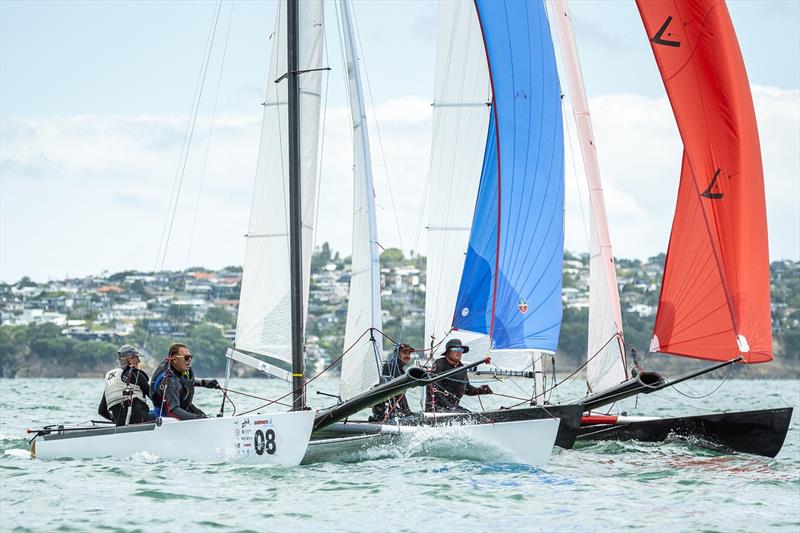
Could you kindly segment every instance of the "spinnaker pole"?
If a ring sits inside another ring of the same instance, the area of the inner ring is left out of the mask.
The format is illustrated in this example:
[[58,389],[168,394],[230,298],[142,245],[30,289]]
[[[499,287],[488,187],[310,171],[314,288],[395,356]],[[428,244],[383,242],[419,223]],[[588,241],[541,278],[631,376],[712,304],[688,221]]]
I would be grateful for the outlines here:
[[289,211],[290,260],[291,340],[292,364],[293,410],[303,410],[305,406],[305,386],[303,336],[303,310],[302,242],[300,138],[299,113],[299,0],[287,0],[287,71],[288,93]]

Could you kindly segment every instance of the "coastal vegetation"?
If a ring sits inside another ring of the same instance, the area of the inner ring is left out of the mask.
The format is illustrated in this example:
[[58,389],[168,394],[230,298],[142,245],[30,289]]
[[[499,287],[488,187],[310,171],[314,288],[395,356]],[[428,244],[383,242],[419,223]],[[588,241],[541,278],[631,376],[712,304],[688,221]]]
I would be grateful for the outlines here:
[[[221,376],[225,367],[224,353],[235,337],[236,309],[241,282],[241,267],[227,267],[216,272],[197,267],[178,272],[125,272],[38,284],[26,277],[14,284],[0,284],[0,377],[56,377],[97,376],[114,364],[116,350],[122,342],[139,346],[150,356],[145,366],[151,368],[161,361],[171,342],[185,342],[194,354],[197,374]],[[311,368],[324,366],[341,355],[349,284],[349,257],[342,257],[325,242],[313,256],[308,318],[306,329],[308,363]],[[391,350],[393,341],[410,343],[417,348],[430,347],[430,340],[424,338],[424,313],[426,290],[425,257],[412,253],[408,256],[398,249],[388,249],[381,254],[381,268],[384,350]],[[678,373],[705,363],[647,354],[659,294],[664,254],[644,260],[618,258],[617,267],[626,344],[636,348],[646,369]],[[775,362],[742,369],[736,377],[799,377],[800,369],[800,263],[786,260],[771,264],[773,330]],[[581,366],[586,357],[588,310],[588,256],[565,253],[563,276],[563,317],[558,352],[553,360],[561,376]]]

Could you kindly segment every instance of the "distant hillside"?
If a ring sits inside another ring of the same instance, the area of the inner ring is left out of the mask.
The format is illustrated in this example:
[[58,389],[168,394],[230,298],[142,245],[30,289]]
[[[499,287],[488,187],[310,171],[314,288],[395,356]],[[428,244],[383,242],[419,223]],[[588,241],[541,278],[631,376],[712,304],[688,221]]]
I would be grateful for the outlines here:
[[[234,339],[242,269],[234,266],[215,271],[197,267],[178,272],[121,272],[110,275],[36,283],[25,277],[14,285],[0,283],[0,375],[6,377],[66,377],[101,374],[115,363],[116,348],[123,343],[136,344],[152,354],[151,364],[161,360],[171,342],[187,342],[196,355],[195,368],[204,375],[221,375],[224,371],[224,353]],[[325,243],[315,253],[312,260],[306,341],[307,363],[310,368],[322,368],[341,354],[349,293],[350,257],[342,257]],[[636,348],[645,367],[672,375],[706,364],[689,359],[658,354],[645,356],[650,342],[665,258],[662,253],[645,261],[616,258],[616,262],[626,344]],[[381,277],[384,347],[387,352],[392,349],[392,341],[409,343],[420,349],[431,343],[424,336],[424,311],[427,292],[426,257],[411,253],[408,257],[399,249],[388,249],[381,254]],[[800,262],[785,260],[771,263],[772,316],[775,362],[736,369],[737,377],[800,377]],[[589,274],[588,256],[565,253],[563,270],[563,316],[556,365],[562,377],[582,365],[586,358]]]

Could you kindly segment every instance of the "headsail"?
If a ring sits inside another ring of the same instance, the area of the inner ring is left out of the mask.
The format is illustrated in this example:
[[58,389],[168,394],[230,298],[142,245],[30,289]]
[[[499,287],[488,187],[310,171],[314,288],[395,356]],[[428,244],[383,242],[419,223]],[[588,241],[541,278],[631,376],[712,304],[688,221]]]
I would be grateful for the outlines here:
[[[291,343],[288,204],[288,146],[285,140],[287,133],[287,79],[274,83],[287,71],[286,5],[279,2],[262,126],[262,132],[247,240],[235,344],[236,349],[264,356],[271,363],[286,369],[291,369]],[[303,309],[307,309],[310,269],[317,190],[317,162],[319,146],[320,99],[322,75],[319,71],[306,73],[300,77],[301,95],[301,150],[303,246]],[[300,2],[300,69],[319,69],[322,65],[324,39],[323,6],[321,1]]]
[[[425,317],[425,339],[442,344],[450,333],[461,274],[468,245],[479,181],[490,111],[491,91],[482,34],[473,2],[441,1],[439,5],[437,48],[433,110],[433,133],[430,182],[425,199],[428,223],[427,283]],[[486,353],[488,349],[488,336],[481,334],[466,335],[459,331],[458,337],[473,349],[473,353]]]
[[740,354],[749,364],[772,360],[768,243],[763,175],[757,127],[750,89],[742,57],[726,5],[723,0],[638,0],[637,4],[672,106],[684,145],[684,152],[677,206],[670,240],[651,350],[709,360],[728,360]]
[[628,379],[623,339],[620,301],[598,161],[592,126],[569,9],[565,0],[555,0],[553,4],[558,38],[563,58],[567,83],[572,104],[589,191],[591,215],[590,222],[590,255],[589,318],[587,360],[587,384],[590,391],[598,391],[612,387]]
[[490,335],[495,349],[525,349],[556,350],[562,313],[561,292],[563,248],[563,130],[559,82],[548,23],[542,2],[498,2],[477,0],[476,7],[483,35],[492,88],[492,103],[480,183],[467,254],[453,318],[453,328]]
[[358,340],[358,343],[343,357],[340,381],[340,396],[344,399],[349,399],[377,384],[379,380],[382,338],[363,333],[371,328],[381,329],[380,272],[371,160],[366,117],[360,73],[349,1],[340,0],[340,10],[347,66],[349,102],[353,127],[354,155],[354,177],[352,255],[350,287],[344,345],[345,350]]

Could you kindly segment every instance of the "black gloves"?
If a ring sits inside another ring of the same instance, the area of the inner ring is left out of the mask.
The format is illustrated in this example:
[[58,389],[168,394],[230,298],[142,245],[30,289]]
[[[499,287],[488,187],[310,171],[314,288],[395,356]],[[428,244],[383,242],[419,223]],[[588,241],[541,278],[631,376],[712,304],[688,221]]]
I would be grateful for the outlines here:
[[202,386],[209,389],[219,389],[221,388],[218,381],[216,379],[206,380],[205,379],[201,381],[201,386]]
[[481,385],[478,389],[478,394],[493,394],[493,392],[489,386],[490,385]]

